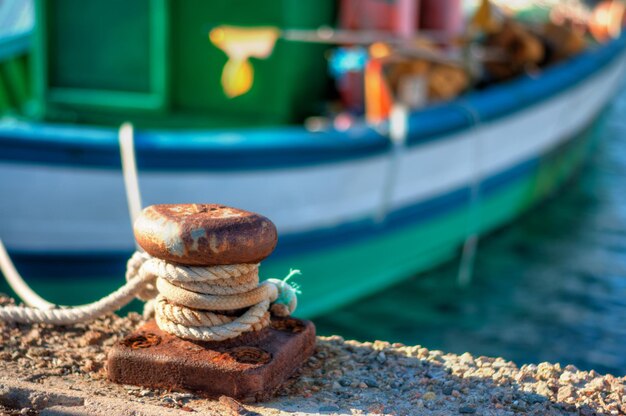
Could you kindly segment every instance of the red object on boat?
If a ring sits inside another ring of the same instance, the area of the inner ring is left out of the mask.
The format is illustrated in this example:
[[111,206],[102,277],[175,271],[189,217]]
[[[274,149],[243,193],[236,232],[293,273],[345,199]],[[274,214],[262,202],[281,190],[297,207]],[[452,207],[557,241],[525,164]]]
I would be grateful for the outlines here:
[[[415,33],[419,20],[419,14],[420,0],[342,0],[340,6],[340,27],[345,30],[364,31],[377,31],[393,33],[401,37],[412,37]],[[364,77],[369,77],[369,84],[382,75],[376,73],[378,65],[373,63],[367,76],[367,69],[365,73],[349,72],[337,80],[337,87],[343,103],[347,108],[358,111],[363,109],[364,100],[367,113],[377,115],[372,118],[377,120],[388,111],[383,109],[386,105],[373,103],[371,98],[367,98],[368,93],[364,93],[364,83],[368,84]],[[370,90],[369,97],[385,95],[378,86],[365,87]],[[372,83],[380,86],[384,79],[376,80]],[[378,90],[372,95],[372,89]]]
[[[340,7],[340,25],[342,29],[358,31],[381,31],[393,33],[399,37],[412,38],[420,28],[435,31],[437,36],[448,37],[453,37],[462,31],[463,26],[462,9],[462,0],[342,0]],[[384,76],[381,61],[373,57],[365,70],[365,101],[366,119],[372,123],[378,123],[388,117],[393,101],[391,90]],[[359,108],[357,101],[363,97],[363,91],[357,83],[357,74],[351,74],[339,80],[338,89],[343,102],[350,109]]]
[[461,0],[421,0],[420,18],[419,27],[424,30],[430,30],[439,32],[443,35],[453,36],[458,34],[462,31],[463,27],[462,4]]
[[364,96],[364,76],[363,72],[358,72],[348,71],[341,78],[337,79],[337,88],[342,102],[347,108],[359,111],[359,110],[363,110]]
[[394,1],[382,0],[342,0],[340,7],[340,25],[343,29],[356,30],[369,30],[392,31],[397,22],[397,15]]

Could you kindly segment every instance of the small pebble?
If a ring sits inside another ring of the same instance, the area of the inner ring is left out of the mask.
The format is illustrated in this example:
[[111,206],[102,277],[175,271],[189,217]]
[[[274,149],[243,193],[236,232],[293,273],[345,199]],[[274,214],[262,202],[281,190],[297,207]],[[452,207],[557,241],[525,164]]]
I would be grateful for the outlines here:
[[139,394],[140,397],[146,397],[151,396],[153,395],[152,391],[151,391],[147,389],[144,389],[140,391]]
[[378,388],[379,386],[379,385],[376,380],[369,378],[367,379],[365,379],[364,382],[367,386],[368,387],[374,388]]
[[422,399],[428,401],[435,400],[437,396],[436,395],[434,392],[426,392],[422,397]]
[[403,384],[401,381],[397,380],[394,380],[390,385],[391,388],[396,389],[400,388]]
[[468,406],[463,406],[459,408],[459,413],[464,414],[472,414],[476,413],[476,409],[472,407]]
[[537,403],[541,403],[545,402],[549,399],[539,394],[533,393],[528,394],[524,397],[525,401],[532,404]]
[[344,387],[350,387],[352,384],[352,380],[351,380],[348,378],[342,378],[340,379],[339,380],[339,384]]

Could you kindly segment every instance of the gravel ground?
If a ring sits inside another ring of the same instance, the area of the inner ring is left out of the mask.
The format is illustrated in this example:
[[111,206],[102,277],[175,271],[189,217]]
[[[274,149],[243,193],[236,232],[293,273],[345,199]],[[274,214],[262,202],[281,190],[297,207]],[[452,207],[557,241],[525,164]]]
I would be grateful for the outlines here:
[[[188,414],[195,411],[204,414],[276,415],[288,413],[313,414],[357,414],[428,415],[466,414],[487,415],[626,415],[626,379],[579,370],[573,366],[544,363],[519,367],[501,358],[475,357],[467,353],[462,355],[449,354],[420,347],[382,342],[366,343],[345,340],[340,337],[319,337],[315,354],[296,375],[280,388],[274,400],[267,403],[243,404],[226,397],[213,401],[200,398],[190,393],[173,392],[118,385],[108,382],[103,366],[108,348],[141,323],[141,317],[135,313],[126,317],[108,316],[90,324],[58,328],[42,325],[11,325],[0,323],[0,414],[18,415],[89,414]],[[0,298],[0,304],[11,302],[6,298]]]

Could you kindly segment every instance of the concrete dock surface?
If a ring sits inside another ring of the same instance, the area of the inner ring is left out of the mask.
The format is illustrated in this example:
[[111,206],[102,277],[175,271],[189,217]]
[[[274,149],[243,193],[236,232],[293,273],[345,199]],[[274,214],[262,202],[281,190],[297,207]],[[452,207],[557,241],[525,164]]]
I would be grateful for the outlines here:
[[264,403],[241,403],[229,397],[210,400],[188,392],[174,392],[113,384],[107,380],[104,366],[108,348],[141,323],[140,315],[132,314],[126,317],[108,316],[90,324],[61,327],[41,325],[19,325],[0,323],[0,414],[18,415],[186,415],[194,413],[212,415],[278,415],[289,414],[312,415],[542,415],[626,415],[626,378],[578,370],[575,366],[544,363],[519,366],[501,358],[477,357],[469,354],[455,355],[419,347],[383,342],[363,343],[345,340],[340,337],[318,337],[316,352],[301,369],[277,391],[274,399]]

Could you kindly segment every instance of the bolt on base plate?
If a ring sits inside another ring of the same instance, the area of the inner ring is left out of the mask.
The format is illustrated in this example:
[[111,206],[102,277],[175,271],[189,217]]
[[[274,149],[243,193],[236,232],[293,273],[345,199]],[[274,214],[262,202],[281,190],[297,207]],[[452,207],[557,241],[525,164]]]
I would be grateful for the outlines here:
[[138,385],[155,388],[192,391],[204,396],[215,398],[224,395],[243,400],[266,400],[298,368],[310,357],[315,348],[315,327],[312,322],[289,318],[272,318],[271,325],[261,331],[245,333],[234,339],[218,342],[204,342],[184,340],[159,329],[153,319],[112,347],[108,355],[107,366],[108,378],[115,383]]

